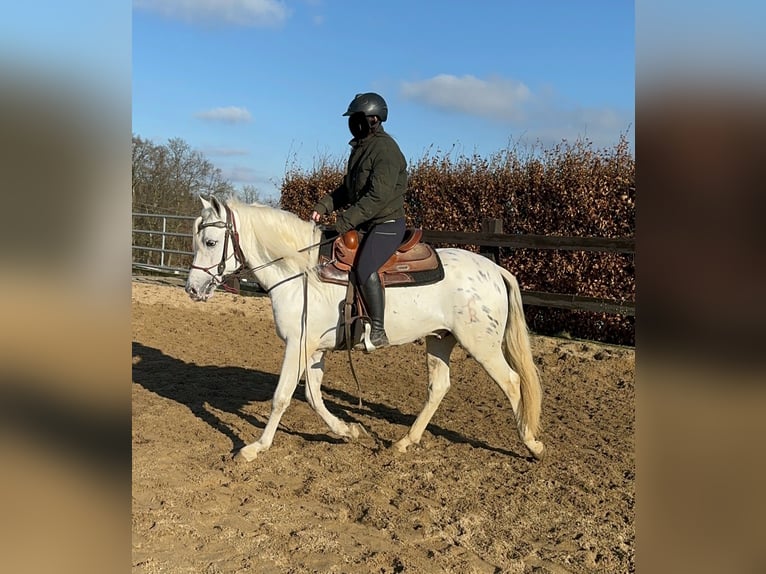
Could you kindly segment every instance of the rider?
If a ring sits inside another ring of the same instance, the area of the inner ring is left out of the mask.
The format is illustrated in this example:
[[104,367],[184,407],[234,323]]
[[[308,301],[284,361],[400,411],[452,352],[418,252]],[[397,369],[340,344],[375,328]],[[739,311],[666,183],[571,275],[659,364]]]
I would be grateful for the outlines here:
[[354,271],[359,288],[370,318],[371,330],[369,343],[375,348],[388,345],[388,340],[384,327],[385,300],[383,287],[378,271],[399,246],[405,233],[405,219],[404,200],[407,184],[407,166],[406,161],[396,141],[384,131],[382,123],[387,120],[388,110],[385,100],[379,94],[370,92],[355,95],[343,116],[348,116],[348,125],[353,138],[350,142],[351,148],[347,172],[338,188],[324,196],[314,207],[310,217],[316,223],[324,216],[344,207],[337,215],[335,229],[340,235],[353,228],[360,231],[361,242]]

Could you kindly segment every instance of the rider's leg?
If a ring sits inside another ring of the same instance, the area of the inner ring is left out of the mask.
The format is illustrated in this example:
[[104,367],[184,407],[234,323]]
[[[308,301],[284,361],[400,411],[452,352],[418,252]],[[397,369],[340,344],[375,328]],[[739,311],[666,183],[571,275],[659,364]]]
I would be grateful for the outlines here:
[[401,243],[405,232],[405,225],[404,218],[389,221],[374,226],[365,235],[362,241],[355,269],[358,286],[370,319],[372,331],[369,342],[375,347],[387,345],[388,341],[384,328],[385,297],[383,285],[378,275],[378,271],[396,250]]
[[377,271],[375,271],[359,286],[361,291],[362,296],[366,304],[371,325],[370,342],[375,348],[388,345],[389,343],[384,327],[385,299],[384,289]]

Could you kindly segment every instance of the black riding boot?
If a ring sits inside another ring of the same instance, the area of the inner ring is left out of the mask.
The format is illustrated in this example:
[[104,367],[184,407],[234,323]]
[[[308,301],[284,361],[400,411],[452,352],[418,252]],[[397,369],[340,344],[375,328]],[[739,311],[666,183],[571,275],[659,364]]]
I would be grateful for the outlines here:
[[380,280],[378,273],[374,271],[367,279],[364,283],[360,285],[360,291],[366,305],[371,324],[370,343],[376,348],[389,345],[389,342],[384,329],[384,319],[385,303],[384,288]]

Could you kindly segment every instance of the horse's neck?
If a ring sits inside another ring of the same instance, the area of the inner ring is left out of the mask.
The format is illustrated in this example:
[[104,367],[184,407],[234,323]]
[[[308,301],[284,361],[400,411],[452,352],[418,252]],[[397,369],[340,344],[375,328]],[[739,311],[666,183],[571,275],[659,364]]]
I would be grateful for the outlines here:
[[[309,271],[318,261],[318,247],[303,255],[299,255],[297,251],[284,253],[264,247],[265,242],[260,241],[256,234],[250,234],[241,238],[245,257],[247,261],[246,265],[249,269],[254,270],[253,274],[264,289],[271,291],[290,282],[300,284],[299,278]],[[303,237],[297,242],[301,245],[300,249],[308,248],[318,240],[313,238],[317,235],[310,232],[304,233],[300,230]],[[290,256],[294,253],[295,257]]]

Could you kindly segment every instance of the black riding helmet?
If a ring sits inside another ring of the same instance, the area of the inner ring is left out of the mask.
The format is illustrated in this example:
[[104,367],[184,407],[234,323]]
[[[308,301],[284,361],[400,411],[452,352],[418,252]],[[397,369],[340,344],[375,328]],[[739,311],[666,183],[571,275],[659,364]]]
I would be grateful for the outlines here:
[[352,114],[361,112],[366,116],[377,116],[382,123],[387,120],[388,109],[385,100],[378,93],[367,93],[357,94],[349,105],[347,110],[342,116],[351,116]]

